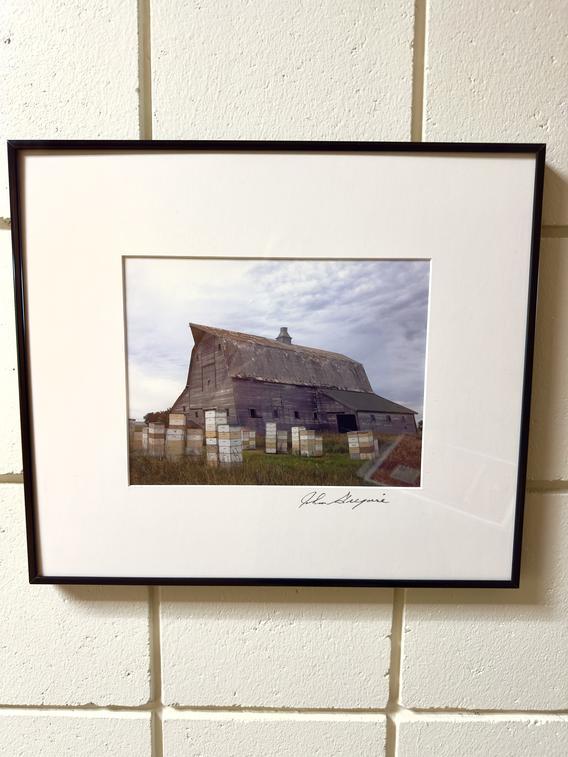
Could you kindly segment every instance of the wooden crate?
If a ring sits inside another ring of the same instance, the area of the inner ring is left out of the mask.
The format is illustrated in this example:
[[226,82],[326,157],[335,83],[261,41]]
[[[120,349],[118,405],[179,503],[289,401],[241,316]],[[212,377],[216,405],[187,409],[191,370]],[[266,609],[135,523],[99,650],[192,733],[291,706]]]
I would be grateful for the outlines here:
[[354,431],[348,433],[348,446],[351,459],[370,460],[375,458],[378,453],[378,443],[374,439],[372,431]]
[[165,453],[165,437],[166,429],[164,424],[160,423],[150,423],[148,427],[148,455],[155,457],[163,457]]
[[305,429],[300,432],[300,452],[301,456],[308,457],[314,456],[315,446],[315,431],[313,430]]
[[265,430],[265,449],[266,453],[271,454],[276,454],[277,450],[277,424],[273,422],[267,422]]
[[316,435],[314,439],[314,450],[313,457],[319,457],[323,456],[323,437],[320,435]]
[[242,440],[243,450],[250,449],[256,449],[256,431],[242,428],[241,432]]
[[228,422],[228,411],[226,410],[216,410],[216,424],[217,426],[222,425],[226,425]]
[[206,462],[207,466],[212,467],[218,467],[218,456],[217,447],[211,447],[206,447]]
[[223,424],[218,426],[218,441],[219,463],[224,466],[242,464],[243,459],[242,452],[242,438],[241,427],[237,426],[231,426]]
[[129,419],[128,422],[129,440],[129,444],[131,448],[134,440],[134,433],[136,421],[133,419]]
[[145,425],[143,422],[137,422],[134,422],[132,435],[131,448],[134,451],[144,451],[144,441],[143,437]]
[[287,454],[288,450],[288,432],[285,430],[277,431],[277,452],[281,454]]
[[295,426],[291,428],[291,435],[292,453],[299,455],[300,453],[300,432],[306,430],[304,426]]
[[168,459],[180,459],[185,454],[185,428],[173,427],[170,426],[166,431],[165,442],[165,454]]
[[188,428],[186,431],[186,442],[185,451],[187,456],[194,457],[200,457],[203,453],[203,446],[204,440],[203,431],[200,429]]

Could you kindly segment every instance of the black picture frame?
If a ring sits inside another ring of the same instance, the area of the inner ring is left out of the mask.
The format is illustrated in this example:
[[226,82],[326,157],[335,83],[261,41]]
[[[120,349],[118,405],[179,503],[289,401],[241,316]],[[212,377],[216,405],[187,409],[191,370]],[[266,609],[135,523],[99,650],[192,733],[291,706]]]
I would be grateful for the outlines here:
[[[385,142],[225,141],[197,140],[185,141],[85,140],[9,140],[7,144],[9,174],[19,389],[29,580],[31,584],[108,585],[153,585],[176,586],[186,585],[328,586],[408,588],[519,588],[520,577],[524,505],[526,479],[539,259],[546,144],[464,143],[439,142],[425,143]],[[359,153],[490,155],[525,154],[535,156],[535,166],[528,297],[527,308],[523,382],[512,567],[510,580],[378,580],[271,578],[217,578],[70,576],[42,575],[39,568],[33,452],[33,424],[31,410],[25,275],[25,255],[22,243],[23,209],[21,205],[21,190],[22,182],[21,157],[24,153],[54,151],[113,153],[135,151],[173,151]]]

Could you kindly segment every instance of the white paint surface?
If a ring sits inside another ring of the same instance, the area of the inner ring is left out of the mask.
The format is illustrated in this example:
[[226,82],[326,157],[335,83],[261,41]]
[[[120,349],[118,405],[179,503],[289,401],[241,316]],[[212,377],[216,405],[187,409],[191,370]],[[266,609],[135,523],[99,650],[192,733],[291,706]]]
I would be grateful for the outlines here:
[[424,139],[428,141],[480,141],[543,142],[547,144],[548,166],[545,183],[544,222],[548,224],[568,224],[568,140],[565,135],[568,116],[568,46],[566,42],[568,27],[568,8],[565,0],[474,2],[467,0],[428,0],[427,61],[425,79]]
[[403,719],[400,724],[397,757],[478,757],[483,754],[492,757],[544,757],[565,755],[568,751],[568,720],[565,716],[547,717],[529,716],[508,716],[482,717],[454,715],[441,715],[430,720],[426,717]]
[[0,593],[2,604],[0,616],[0,715],[2,705],[112,705],[133,706],[142,705],[150,699],[149,680],[149,635],[147,601],[147,590],[143,587],[65,587],[28,585],[23,494],[21,485],[0,484]]
[[213,3],[181,3],[176,0],[151,0],[154,134],[155,138],[367,140],[404,140],[410,137],[413,20],[414,4],[411,0],[393,0],[385,4],[336,0],[273,0],[268,13],[266,3],[241,0],[219,0]]
[[298,715],[276,716],[257,714],[217,714],[207,715],[186,713],[173,717],[167,714],[164,721],[164,753],[169,757],[234,757],[245,754],[249,757],[289,757],[295,755],[308,757],[384,757],[385,720],[383,715],[369,716]]
[[[155,137],[409,138],[410,96],[424,69],[420,55],[413,83],[411,65],[414,3],[377,5],[348,3],[328,18],[323,5],[283,3],[169,3],[151,2]],[[387,737],[388,754],[403,757],[566,757],[566,718],[546,712],[566,705],[566,550],[560,548],[568,514],[565,497],[534,498],[520,592],[445,592],[411,597],[404,651],[403,702],[427,708],[491,707],[484,716],[426,713],[416,723],[414,714],[398,713]],[[6,755],[61,757],[149,757],[147,715],[78,710],[75,704],[106,703],[119,707],[148,699],[148,658],[141,640],[148,609],[143,593],[104,588],[90,591],[27,586],[25,575],[23,504],[20,488],[0,483],[0,576],[3,604],[0,616],[0,744]],[[296,716],[277,712],[266,726],[264,715],[239,716],[236,712],[165,713],[163,754],[169,757],[247,755],[383,755],[383,730],[357,713],[337,714],[332,708],[346,698],[328,677],[324,661],[345,655],[345,648],[330,630],[351,627],[353,670],[343,669],[354,706],[366,707],[375,681],[378,707],[383,707],[386,685],[398,691],[397,655],[389,678],[382,677],[390,664],[383,632],[392,604],[381,598],[376,607],[376,662],[369,659],[372,623],[360,635],[357,626],[368,604],[357,591],[328,611],[329,593],[305,594],[300,607],[279,590],[266,590],[268,600],[250,610],[245,593],[235,592],[229,611],[222,611],[223,589],[210,589],[207,608],[217,619],[208,645],[203,606],[183,590],[178,603],[166,592],[162,651],[167,693],[173,691],[175,660],[181,672],[206,672],[220,645],[240,652],[227,660],[220,686],[208,685],[224,708],[233,707],[234,699],[224,685],[234,678],[240,692],[258,690],[257,702],[269,701],[269,655],[288,664],[286,698],[292,707],[316,687],[294,673],[298,651],[278,629],[277,615],[293,625],[321,615],[317,636],[323,668],[315,678],[326,687],[325,713],[282,725],[278,720]],[[427,120],[424,139],[543,139],[549,143],[547,223],[566,223],[566,62],[564,1],[484,3],[431,0],[426,44]],[[137,137],[136,71],[137,67],[136,2],[13,2],[1,4],[2,136]],[[565,360],[566,240],[545,243],[536,367],[531,477],[565,487],[568,480],[568,425],[563,421],[568,371]],[[19,461],[13,373],[14,361],[6,230],[0,230],[1,259],[0,334],[0,474],[18,472]],[[179,678],[175,695],[186,708],[199,702],[197,688]],[[257,673],[251,661],[242,672],[243,648],[266,654]],[[196,664],[183,634],[189,628],[207,661]],[[314,635],[307,628],[291,637],[299,642]],[[66,222],[64,208],[51,220],[60,226]],[[37,705],[45,701],[63,706],[55,712]],[[462,235],[453,231],[449,241],[460,246]],[[531,715],[499,712],[528,708]],[[94,211],[90,217],[94,229],[101,220]],[[8,215],[5,192],[0,216]],[[133,686],[124,679],[125,660]],[[48,266],[47,283],[58,273]],[[269,608],[286,604],[287,614]],[[154,684],[162,677],[156,662]],[[17,702],[24,710],[5,708]]]
[[568,645],[568,497],[560,494],[532,495],[528,499],[525,520],[523,575],[520,590],[492,591],[408,590],[402,645],[401,702],[408,708],[455,708],[493,710],[564,710],[568,708],[568,668],[565,663]]
[[365,589],[277,589],[252,587],[219,589],[201,588],[166,588],[162,592],[163,698],[167,704],[180,704],[189,700],[201,706],[224,706],[363,709],[385,707],[388,697],[388,669],[391,622],[391,590]]
[[8,709],[0,712],[0,747],[7,757],[68,757],[104,757],[152,757],[151,744],[150,713],[110,713],[59,711],[54,710],[26,712]]
[[136,0],[104,0],[94,3],[83,0],[60,0],[23,3],[18,0],[4,0],[0,5],[0,69],[2,73],[2,85],[0,89],[0,173],[0,216],[10,216],[5,139],[138,139],[138,84]]

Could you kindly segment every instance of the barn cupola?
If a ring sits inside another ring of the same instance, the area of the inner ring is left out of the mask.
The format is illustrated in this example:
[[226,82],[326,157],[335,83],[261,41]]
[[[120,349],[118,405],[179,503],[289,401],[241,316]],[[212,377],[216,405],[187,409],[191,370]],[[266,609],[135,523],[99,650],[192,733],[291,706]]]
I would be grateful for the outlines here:
[[276,340],[282,343],[287,344],[292,344],[292,339],[289,334],[287,327],[281,327],[279,334],[276,338]]

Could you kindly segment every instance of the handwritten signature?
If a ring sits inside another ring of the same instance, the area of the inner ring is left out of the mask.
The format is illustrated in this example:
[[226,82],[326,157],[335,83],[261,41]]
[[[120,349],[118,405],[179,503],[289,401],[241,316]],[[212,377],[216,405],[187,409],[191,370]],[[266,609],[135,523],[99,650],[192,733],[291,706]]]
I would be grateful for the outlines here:
[[329,506],[338,505],[350,505],[353,510],[366,503],[389,503],[384,494],[379,497],[373,498],[359,498],[352,496],[350,491],[340,497],[333,499],[328,498],[328,495],[324,492],[312,491],[302,497],[300,501],[299,508],[309,505]]

